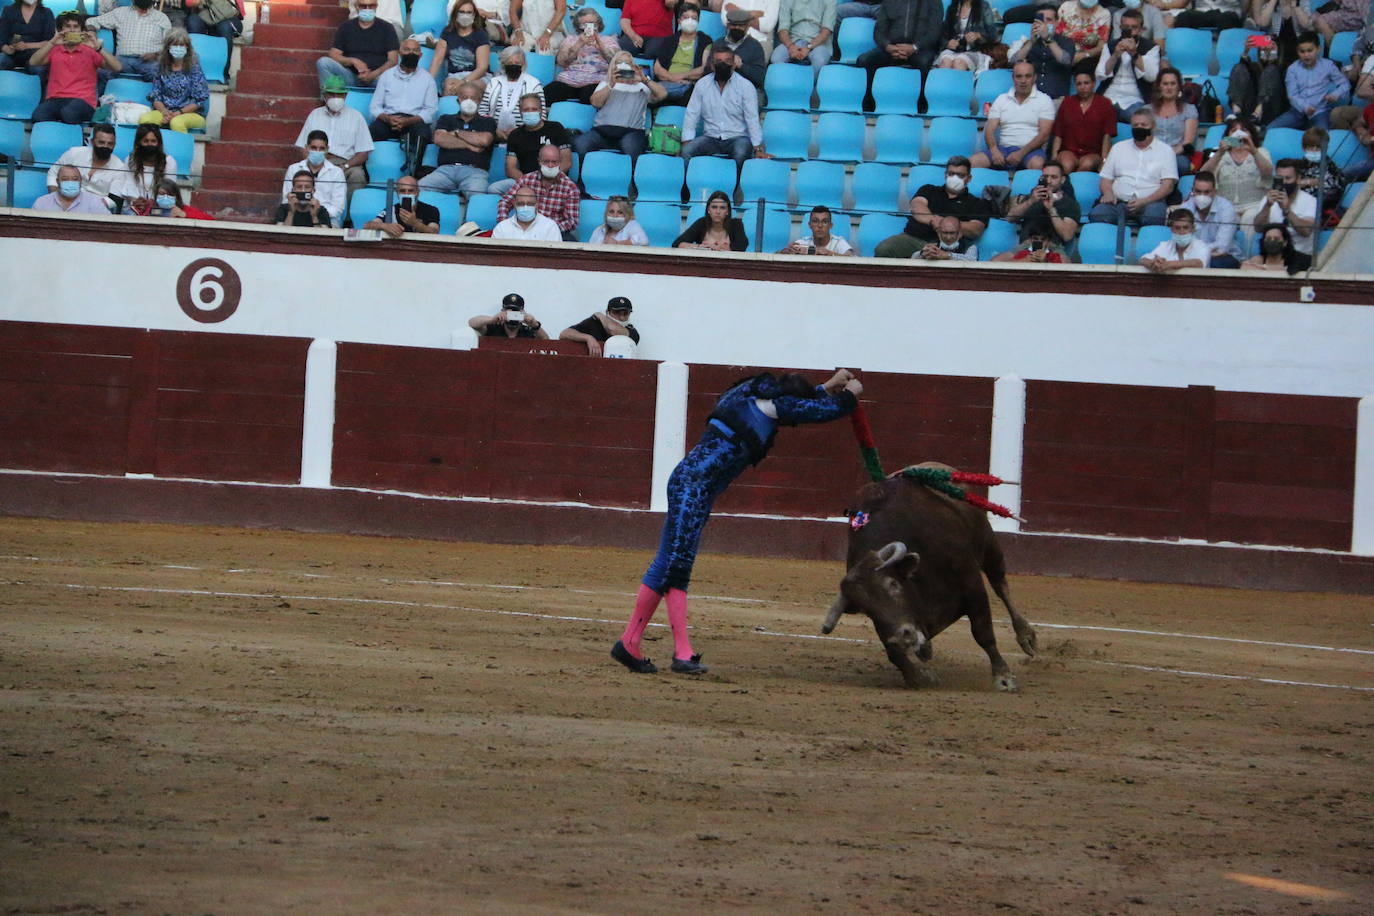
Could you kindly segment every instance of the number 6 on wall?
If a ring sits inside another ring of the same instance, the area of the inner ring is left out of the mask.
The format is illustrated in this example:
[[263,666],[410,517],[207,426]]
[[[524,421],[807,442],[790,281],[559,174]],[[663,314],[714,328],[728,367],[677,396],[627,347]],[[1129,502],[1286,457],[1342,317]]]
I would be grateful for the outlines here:
[[225,321],[237,310],[241,297],[241,281],[236,271],[225,261],[213,258],[202,258],[189,263],[181,272],[177,280],[176,291],[177,301],[182,311],[193,320],[203,323],[215,323]]

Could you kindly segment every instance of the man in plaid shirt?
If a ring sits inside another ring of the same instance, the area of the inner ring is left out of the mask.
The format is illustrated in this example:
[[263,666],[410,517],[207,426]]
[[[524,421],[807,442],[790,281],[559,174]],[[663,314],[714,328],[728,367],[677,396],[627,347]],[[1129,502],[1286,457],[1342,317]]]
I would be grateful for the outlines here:
[[[158,73],[158,60],[166,32],[172,27],[168,18],[162,11],[152,9],[153,0],[133,0],[133,7],[120,7],[115,5],[115,0],[100,0],[101,15],[88,18],[84,25],[89,30],[108,28],[116,30],[116,56],[123,64],[125,73],[135,73],[147,80],[154,80]],[[102,69],[100,73],[100,91],[103,92],[104,85],[113,72]]]
[[557,223],[565,241],[577,241],[576,232],[579,216],[580,193],[576,185],[561,169],[561,153],[557,146],[546,144],[538,152],[539,171],[523,175],[503,197],[498,206],[498,219],[505,220],[512,209],[515,194],[522,188],[532,188],[537,196],[537,211]]

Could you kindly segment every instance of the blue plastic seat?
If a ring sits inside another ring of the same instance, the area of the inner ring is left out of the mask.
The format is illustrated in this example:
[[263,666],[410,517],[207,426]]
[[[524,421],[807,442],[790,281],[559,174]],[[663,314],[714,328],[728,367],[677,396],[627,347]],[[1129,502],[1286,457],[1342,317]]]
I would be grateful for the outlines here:
[[886,114],[917,115],[922,82],[921,71],[902,67],[885,67],[875,71],[872,88],[872,92],[875,102],[874,114],[881,116]]
[[1171,64],[1183,74],[1185,80],[1209,73],[1212,53],[1212,34],[1210,30],[1174,27],[1168,30],[1166,40],[1166,54]]
[[790,163],[774,159],[750,159],[745,162],[742,168],[740,178],[740,188],[744,200],[752,204],[761,198],[774,206],[786,206],[789,202],[792,176]]
[[436,207],[439,213],[439,232],[443,235],[451,235],[455,233],[461,221],[460,217],[462,206],[460,195],[456,193],[432,193],[426,192],[425,201]]
[[767,150],[774,158],[791,159],[805,159],[809,157],[809,150],[811,127],[811,119],[809,115],[790,111],[770,111],[763,122],[763,135]]
[[218,36],[207,34],[190,34],[190,40],[208,83],[228,83],[229,44],[226,40]]
[[1349,63],[1357,40],[1360,33],[1356,31],[1344,31],[1335,34],[1328,49],[1327,56],[1338,64],[1343,66]]
[[[102,42],[102,46],[107,50],[113,51],[116,45],[116,39],[114,30],[106,28],[97,30],[97,37]],[[0,3],[0,10],[6,4]]]
[[1364,188],[1367,182],[1353,182],[1346,187],[1342,195],[1339,206],[1343,208],[1349,208],[1355,201]]
[[[55,16],[65,12],[77,11],[80,12],[80,0],[50,0],[44,4]],[[90,2],[86,4],[88,13],[93,13],[97,6],[96,2]],[[122,2],[117,5],[131,5]]]
[[981,116],[985,111],[984,105],[990,105],[999,95],[1012,90],[1011,70],[1003,69],[991,69],[985,71],[976,78],[974,94],[975,102],[975,111]]
[[845,167],[837,163],[818,161],[801,162],[797,167],[796,182],[797,206],[803,209],[809,209],[817,205],[823,205],[837,209],[842,207],[845,179]]
[[[489,183],[507,179],[505,166],[507,155],[507,149],[506,144],[499,144],[494,147],[490,161],[488,175]],[[438,148],[436,144],[431,143],[426,148],[424,163],[433,166],[437,166],[437,158]]]
[[1327,147],[1328,158],[1339,168],[1343,170],[1356,163],[1364,161],[1367,155],[1367,151],[1359,142],[1352,131],[1341,129],[1334,129],[1329,132],[1329,139]]
[[853,172],[852,185],[853,207],[858,210],[892,212],[900,206],[899,198],[902,175],[900,167],[873,162],[865,162],[858,165]]
[[1100,174],[1096,172],[1080,171],[1069,174],[1069,183],[1073,190],[1075,198],[1080,206],[1082,218],[1086,220],[1091,209],[1097,202],[1100,196]]
[[689,199],[695,202],[703,201],[712,193],[719,190],[731,196],[737,181],[735,162],[731,159],[718,157],[698,156],[689,160],[686,171],[686,182],[689,193]]
[[346,105],[360,112],[363,116],[364,122],[370,124],[372,120],[370,109],[373,93],[371,89],[350,88],[345,96]]
[[685,120],[685,107],[664,105],[658,108],[654,114],[654,124],[668,125],[682,127]]
[[563,125],[567,130],[583,132],[591,129],[597,111],[592,105],[566,100],[555,103],[549,107],[548,119]]
[[944,183],[946,169],[944,163],[940,164],[928,164],[915,166],[909,172],[907,182],[907,201],[918,192],[921,187],[928,185],[940,186]]
[[147,104],[152,85],[140,79],[124,78],[113,78],[108,81],[103,95],[112,95],[119,101]]
[[441,96],[438,103],[436,117],[450,115],[459,114],[458,104],[459,100],[457,96]]
[[1009,176],[1005,171],[983,168],[972,168],[968,188],[975,197],[981,196],[983,190],[990,186],[996,186],[1009,187]]
[[41,122],[33,125],[30,137],[30,161],[37,167],[47,169],[65,152],[73,147],[84,145],[84,136],[82,126],[55,122]]
[[1224,124],[1212,124],[1206,131],[1204,135],[1203,146],[1204,149],[1216,149],[1224,136],[1226,128]]
[[[991,4],[997,11],[999,16],[1003,16],[1011,9],[1022,4],[1022,0],[992,0]],[[1009,46],[1011,42],[1004,37],[1004,40]],[[949,5],[945,5],[946,11]]]
[[839,64],[855,64],[859,56],[868,51],[876,49],[874,38],[874,20],[858,17],[849,17],[839,23],[838,42],[840,51]]
[[1191,192],[1196,175],[1190,174],[1180,178],[1177,186],[1177,190],[1180,196],[1185,200]]
[[556,74],[555,55],[539,53],[526,53],[526,71],[542,84],[546,85],[553,80]]
[[1302,158],[1303,152],[1301,142],[1302,131],[1295,128],[1271,128],[1266,132],[1261,146],[1269,152],[1272,161],[1276,164],[1279,160],[1287,158]]
[[1147,255],[1163,242],[1169,241],[1172,236],[1172,230],[1167,226],[1155,225],[1141,226],[1136,235],[1133,256],[1127,259],[1127,263],[1136,263],[1139,258]]
[[602,150],[590,152],[583,158],[581,168],[581,180],[587,194],[593,197],[604,199],[612,195],[628,195],[631,176],[631,157],[622,153]]
[[808,66],[771,66],[766,70],[764,87],[768,111],[780,110],[803,111],[810,110],[813,85],[812,69]]
[[23,123],[16,120],[0,120],[0,154],[12,163],[16,162],[20,159],[25,146],[26,137]]
[[1222,29],[1218,34],[1215,49],[1219,74],[1227,75],[1245,52],[1245,42],[1252,36],[1257,36],[1262,33],[1253,30],[1241,28]]
[[703,8],[700,13],[698,29],[701,33],[709,36],[713,40],[718,40],[724,37],[725,27],[720,14]]
[[354,228],[359,229],[363,228],[367,222],[375,218],[383,211],[386,201],[386,189],[374,188],[361,188],[354,193],[349,203],[349,217]]
[[974,76],[973,72],[948,69],[932,69],[926,77],[924,91],[927,104],[927,115],[932,117],[951,116],[968,117],[971,112],[971,103],[974,87]]
[[1085,264],[1111,265],[1116,263],[1117,238],[1117,226],[1109,223],[1088,223],[1083,226],[1078,239],[1078,251],[1081,262]]
[[[1031,34],[1031,23],[1010,23],[1005,26],[1002,33],[1001,40],[1009,48],[1020,40],[1029,38]],[[1011,6],[1020,5],[1019,0],[1013,0]]]
[[[874,131],[875,154],[874,161],[879,163],[908,164],[919,162],[921,158],[922,140],[922,119],[897,115],[881,115],[877,119]],[[879,75],[888,71],[878,70]]]
[[829,112],[821,115],[818,121],[816,132],[818,148],[816,159],[837,162],[856,162],[863,159],[865,120],[863,115]]
[[870,213],[861,217],[857,239],[854,244],[861,256],[872,257],[877,244],[889,237],[901,233],[904,229],[908,217],[882,213]]
[[996,255],[1015,248],[1018,243],[1018,230],[1015,224],[1003,219],[994,218],[989,221],[986,229],[977,241],[978,261],[989,261]]
[[399,178],[403,173],[405,162],[405,153],[399,141],[377,141],[367,161],[367,169],[370,186],[385,186],[387,181]]
[[1031,193],[1037,185],[1042,173],[1040,169],[1020,169],[1013,174],[1010,186],[1012,196],[1023,196]]
[[500,200],[500,195],[484,193],[469,195],[464,215],[464,220],[477,223],[483,231],[489,231],[493,229],[498,221],[497,213]]
[[862,103],[867,87],[867,71],[838,64],[831,64],[821,69],[820,74],[816,81],[816,90],[818,97],[818,110],[826,112],[858,113],[862,111]]
[[[973,120],[965,118],[941,117],[932,119],[929,130],[929,153],[924,161],[943,164],[952,156],[971,156],[976,149],[977,139],[977,125]],[[960,72],[958,71],[933,71],[932,76],[937,72]]]
[[685,176],[685,168],[683,160],[679,157],[653,153],[645,153],[638,158],[634,172],[634,180],[637,196],[640,200],[677,202],[680,198]]
[[635,218],[640,224],[648,237],[650,246],[670,248],[672,243],[682,231],[680,207],[676,203],[654,202],[640,202],[635,204]]
[[597,227],[603,224],[606,205],[605,200],[583,197],[579,203],[579,218],[576,232],[578,241],[586,243],[590,241],[591,236]]
[[46,170],[26,169],[16,169],[14,175],[14,198],[8,205],[15,208],[30,208],[38,198],[49,193],[46,182]]
[[[762,252],[774,253],[787,246],[793,239],[793,223],[791,213],[783,209],[767,207],[764,210],[764,225],[762,239],[756,249]],[[757,232],[757,223],[752,223],[746,228],[751,237]]]
[[443,29],[447,26],[448,16],[446,0],[414,0],[410,10],[410,30],[407,34],[429,31],[437,41]]

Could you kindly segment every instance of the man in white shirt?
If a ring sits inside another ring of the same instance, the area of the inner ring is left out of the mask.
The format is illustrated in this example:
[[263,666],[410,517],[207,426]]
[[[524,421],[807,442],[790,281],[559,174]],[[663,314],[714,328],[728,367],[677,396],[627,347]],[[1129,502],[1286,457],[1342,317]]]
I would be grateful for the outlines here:
[[289,203],[294,175],[306,170],[315,177],[315,195],[321,204],[338,222],[345,216],[346,196],[345,175],[339,167],[328,161],[328,136],[323,130],[311,131],[307,143],[306,158],[288,167],[283,178],[281,203]]
[[508,218],[496,224],[491,237],[495,239],[508,239],[559,242],[563,240],[562,232],[553,220],[539,213],[537,209],[538,196],[532,187],[520,187],[515,192],[511,214]]
[[1161,225],[1165,222],[1166,200],[1178,182],[1177,159],[1170,146],[1153,137],[1155,118],[1150,108],[1139,108],[1131,115],[1132,139],[1120,141],[1113,146],[1100,173],[1100,198],[1089,214],[1089,221],[1115,223],[1124,220],[1142,225]]
[[807,223],[812,234],[798,239],[777,252],[783,254],[833,256],[854,256],[854,250],[844,238],[832,235],[833,217],[829,208],[823,205],[818,205],[812,210]]
[[984,131],[988,151],[975,153],[971,158],[973,168],[991,168],[1013,171],[1023,168],[1038,169],[1045,163],[1044,147],[1051,134],[1056,114],[1053,99],[1036,88],[1037,72],[1031,63],[1024,61],[1015,64],[1012,71],[1013,89],[1000,95],[991,105]]
[[438,96],[434,78],[426,71],[420,69],[421,45],[413,37],[401,42],[398,66],[386,70],[378,79],[369,110],[373,120],[369,129],[373,141],[401,140],[408,155],[403,172],[411,173],[419,163],[425,146],[429,142],[438,104]]
[[[769,158],[764,148],[762,130],[758,113],[758,94],[752,83],[735,73],[735,53],[722,43],[718,41],[711,49],[712,77],[699,81],[687,105],[682,132],[682,158],[686,160],[702,155],[726,155],[735,160],[738,170],[751,155],[758,158]],[[698,137],[698,121],[702,132]]]
[[1112,102],[1117,111],[1119,121],[1126,122],[1134,112],[1145,104],[1152,84],[1158,76],[1160,51],[1159,46],[1143,35],[1143,17],[1138,10],[1128,10],[1121,14],[1119,38],[1109,43],[1108,52],[1099,55],[1095,75],[1099,85],[1098,92]]
[[47,187],[50,192],[58,190],[58,171],[61,166],[75,166],[81,171],[83,189],[103,199],[107,199],[114,183],[119,180],[126,170],[125,162],[113,153],[116,141],[116,133],[113,124],[101,123],[93,125],[90,145],[73,147],[62,153],[47,173]]
[[332,75],[327,77],[322,92],[324,104],[310,112],[295,143],[304,156],[308,155],[307,143],[310,133],[316,130],[323,130],[328,137],[328,160],[345,172],[348,197],[369,182],[365,166],[374,144],[362,113],[346,105],[347,86],[343,78]]
[[83,189],[81,171],[74,165],[65,165],[58,168],[57,190],[38,198],[31,208],[41,212],[60,212],[109,215],[109,211],[101,198]]
[[1153,251],[1139,258],[1140,265],[1155,273],[1165,273],[1185,269],[1206,268],[1209,262],[1210,252],[1208,244],[1194,234],[1195,223],[1192,212],[1181,207],[1169,212],[1168,223],[1171,233],[1171,238],[1160,243]]
[[1236,238],[1237,216],[1233,204],[1227,199],[1218,195],[1215,176],[1209,172],[1199,172],[1195,178],[1192,192],[1182,206],[1194,214],[1196,237],[1209,245],[1211,259],[1209,267],[1239,269],[1241,250]]
[[1253,226],[1262,233],[1264,227],[1272,223],[1285,224],[1290,228],[1294,251],[1294,266],[1298,272],[1311,268],[1314,248],[1318,210],[1315,196],[1299,189],[1298,176],[1304,163],[1301,159],[1281,159],[1274,167],[1273,182],[1280,186],[1270,190],[1255,216]]

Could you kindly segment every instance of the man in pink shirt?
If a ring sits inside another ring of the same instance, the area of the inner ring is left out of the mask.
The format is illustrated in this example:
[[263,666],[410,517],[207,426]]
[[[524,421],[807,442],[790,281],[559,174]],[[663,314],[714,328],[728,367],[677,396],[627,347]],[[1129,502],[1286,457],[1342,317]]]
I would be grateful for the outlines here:
[[79,124],[89,121],[96,108],[97,75],[101,65],[116,73],[123,69],[121,62],[103,48],[103,44],[95,34],[83,31],[83,16],[74,12],[65,12],[57,17],[55,37],[32,54],[29,66],[49,65],[47,96],[35,109],[31,117],[33,122],[52,121]]
[[37,199],[31,209],[42,212],[61,212],[109,215],[109,211],[102,198],[83,189],[81,171],[76,166],[64,165],[58,171],[58,189]]

